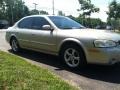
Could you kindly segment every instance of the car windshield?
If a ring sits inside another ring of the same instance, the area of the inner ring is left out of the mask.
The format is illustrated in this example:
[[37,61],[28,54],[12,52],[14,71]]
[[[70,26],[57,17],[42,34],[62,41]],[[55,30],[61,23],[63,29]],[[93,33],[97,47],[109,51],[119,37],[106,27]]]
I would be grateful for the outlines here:
[[66,17],[61,17],[63,16],[59,17],[61,16],[49,16],[50,19],[58,28],[63,29],[79,29],[83,28],[81,29],[85,28],[85,27],[71,19]]

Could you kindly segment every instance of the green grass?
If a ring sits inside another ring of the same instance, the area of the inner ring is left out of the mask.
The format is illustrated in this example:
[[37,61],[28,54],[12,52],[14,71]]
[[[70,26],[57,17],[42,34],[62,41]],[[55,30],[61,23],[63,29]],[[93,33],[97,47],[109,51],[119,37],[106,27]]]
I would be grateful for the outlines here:
[[54,75],[50,72],[48,70],[44,69],[41,68],[31,64],[27,62],[23,59],[14,55],[13,55],[3,52],[0,51],[0,90],[76,90],[76,88],[72,86],[71,86],[64,81]]

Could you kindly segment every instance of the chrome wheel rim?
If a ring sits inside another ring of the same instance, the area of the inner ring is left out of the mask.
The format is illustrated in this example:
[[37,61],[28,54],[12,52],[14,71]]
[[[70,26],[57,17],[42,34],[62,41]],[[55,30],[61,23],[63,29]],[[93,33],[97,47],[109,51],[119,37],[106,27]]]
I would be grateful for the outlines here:
[[70,49],[65,50],[64,57],[64,59],[66,63],[69,67],[77,67],[80,63],[80,57],[79,53],[76,49],[72,48],[68,48]]
[[17,42],[16,40],[12,40],[12,44],[11,47],[12,45],[12,50],[16,52],[18,51],[18,47]]

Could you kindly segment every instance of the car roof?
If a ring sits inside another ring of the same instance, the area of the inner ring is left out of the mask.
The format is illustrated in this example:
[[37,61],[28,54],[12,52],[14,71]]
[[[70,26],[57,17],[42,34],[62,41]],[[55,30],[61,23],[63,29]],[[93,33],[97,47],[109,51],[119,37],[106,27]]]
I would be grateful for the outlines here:
[[31,16],[27,16],[24,18],[31,17],[50,17],[48,16],[53,17],[65,17],[63,16],[51,15],[29,15]]

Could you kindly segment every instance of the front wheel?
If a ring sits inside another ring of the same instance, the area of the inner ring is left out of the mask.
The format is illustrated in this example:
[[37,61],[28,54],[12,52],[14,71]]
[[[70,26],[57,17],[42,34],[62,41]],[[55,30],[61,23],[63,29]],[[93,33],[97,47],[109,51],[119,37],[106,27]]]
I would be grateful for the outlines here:
[[84,53],[80,47],[76,45],[68,45],[70,46],[65,46],[62,51],[61,54],[62,59],[66,65],[70,67],[71,68],[77,68],[83,66],[85,66],[86,62],[85,56]]

